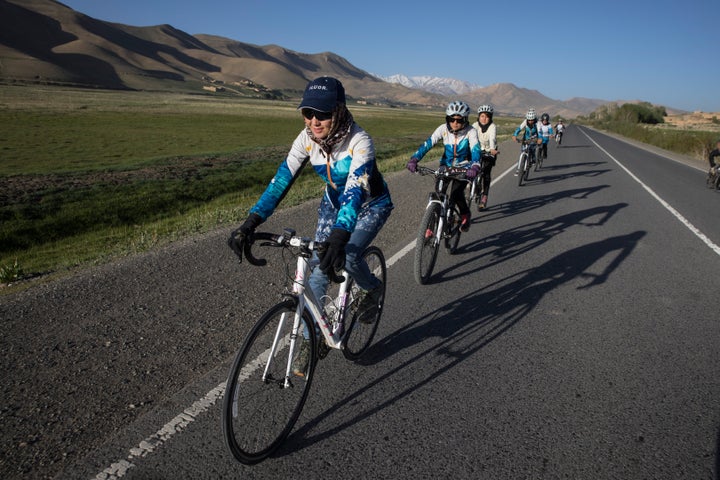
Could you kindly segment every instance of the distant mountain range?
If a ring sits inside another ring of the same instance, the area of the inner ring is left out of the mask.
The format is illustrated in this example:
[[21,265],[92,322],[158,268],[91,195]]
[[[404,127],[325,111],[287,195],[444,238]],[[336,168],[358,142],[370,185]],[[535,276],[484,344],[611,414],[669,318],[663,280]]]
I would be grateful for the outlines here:
[[455,96],[464,94],[473,90],[483,88],[479,85],[477,85],[464,81],[450,78],[446,78],[427,76],[413,76],[409,77],[401,73],[386,77],[375,75],[379,78],[390,83],[397,83],[409,88],[414,88],[424,90],[446,96]]
[[305,54],[274,45],[259,46],[212,35],[190,35],[169,25],[136,27],[94,19],[53,0],[0,0],[0,81],[7,83],[41,83],[115,89],[194,91],[206,90],[264,98],[298,98],[309,80],[321,75],[330,75],[341,79],[352,101],[402,106],[443,107],[452,99],[466,100],[474,109],[482,103],[491,103],[499,113],[523,114],[529,106],[568,118],[588,113],[609,101],[593,99],[577,98],[564,101],[550,99],[539,92],[504,83],[484,87],[453,79],[396,75],[383,79],[352,65],[349,61],[331,52]]

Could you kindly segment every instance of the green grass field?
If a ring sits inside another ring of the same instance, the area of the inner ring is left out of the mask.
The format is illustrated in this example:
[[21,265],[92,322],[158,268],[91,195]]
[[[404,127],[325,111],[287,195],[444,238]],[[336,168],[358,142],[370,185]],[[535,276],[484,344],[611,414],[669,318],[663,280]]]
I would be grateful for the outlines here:
[[[226,225],[230,228],[242,220],[267,184],[303,125],[294,103],[241,99],[203,94],[122,92],[0,85],[0,223],[0,283],[62,272],[138,252],[178,239]],[[420,143],[443,121],[443,112],[349,105],[358,123],[374,137],[381,171],[388,172],[401,169]],[[323,183],[307,168],[283,203],[284,207],[318,196]],[[515,119],[496,120],[506,137],[515,126]]]

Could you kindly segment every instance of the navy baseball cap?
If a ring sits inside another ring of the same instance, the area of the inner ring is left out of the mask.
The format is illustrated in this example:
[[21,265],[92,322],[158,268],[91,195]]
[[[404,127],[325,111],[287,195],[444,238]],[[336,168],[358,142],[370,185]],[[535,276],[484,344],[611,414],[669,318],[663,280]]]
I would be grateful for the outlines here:
[[346,103],[344,87],[340,81],[332,77],[321,77],[309,82],[305,89],[301,103],[298,109],[309,108],[317,111],[328,112],[333,111],[336,105]]

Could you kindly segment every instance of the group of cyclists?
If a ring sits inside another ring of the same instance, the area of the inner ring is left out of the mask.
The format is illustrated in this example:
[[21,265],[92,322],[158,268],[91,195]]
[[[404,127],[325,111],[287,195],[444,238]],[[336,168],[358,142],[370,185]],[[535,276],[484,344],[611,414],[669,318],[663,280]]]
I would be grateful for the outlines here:
[[[516,129],[513,134],[513,139],[519,143],[529,143],[533,142],[537,144],[536,155],[539,160],[543,160],[547,159],[547,147],[548,143],[555,134],[563,135],[565,127],[561,118],[554,128],[550,125],[550,115],[544,112],[540,117],[540,124],[537,124],[537,115],[534,108],[530,108],[527,112],[524,120]],[[519,160],[514,174],[518,176],[521,165]]]
[[[295,139],[287,156],[242,225],[231,233],[228,244],[242,262],[244,246],[252,242],[255,229],[270,217],[308,162],[326,184],[318,210],[318,219],[314,240],[324,244],[325,248],[311,258],[312,271],[308,283],[316,298],[323,298],[329,283],[329,275],[335,270],[345,269],[365,292],[360,308],[377,308],[382,286],[361,257],[386,222],[394,206],[387,184],[378,168],[373,141],[369,134],[356,123],[347,107],[344,88],[340,81],[332,77],[319,77],[307,83],[299,108],[305,125]],[[498,153],[497,130],[493,122],[493,107],[487,104],[479,106],[477,121],[470,125],[469,118],[471,110],[467,102],[453,101],[446,107],[445,120],[420,146],[407,164],[407,169],[415,173],[419,161],[441,140],[444,146],[439,168],[466,167],[466,179],[473,181],[479,174],[482,184],[478,209],[486,209],[492,172]],[[545,147],[554,130],[549,124],[549,115],[541,115],[541,125],[536,125],[536,113],[532,108],[513,135],[517,142],[522,130],[525,139],[535,136]],[[464,196],[465,182],[455,182],[451,195],[462,216],[461,230],[468,231],[470,224],[470,208]],[[308,362],[307,355],[302,356],[304,342],[298,360],[293,366],[293,372],[301,377],[304,373]],[[561,121],[555,129],[563,129]]]

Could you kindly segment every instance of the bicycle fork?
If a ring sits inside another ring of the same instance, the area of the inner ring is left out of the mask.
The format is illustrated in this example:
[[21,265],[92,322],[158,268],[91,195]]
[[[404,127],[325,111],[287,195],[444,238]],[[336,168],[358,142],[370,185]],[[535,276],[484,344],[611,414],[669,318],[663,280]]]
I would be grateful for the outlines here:
[[444,202],[438,198],[437,194],[431,193],[429,197],[428,203],[425,209],[429,209],[431,205],[436,204],[440,206],[440,213],[436,230],[433,234],[434,240],[435,245],[439,244],[442,239],[445,225],[446,218],[446,207]]
[[[286,388],[292,387],[290,380],[292,376],[292,365],[298,339],[304,336],[301,330],[303,312],[307,309],[320,330],[328,347],[337,349],[341,348],[342,333],[341,329],[333,332],[325,312],[319,309],[312,290],[305,287],[305,280],[308,268],[308,260],[299,256],[295,281],[293,285],[293,296],[298,300],[293,317],[293,323],[289,338],[289,348],[284,380],[281,387]],[[269,379],[269,370],[278,350],[288,339],[280,337],[285,324],[288,320],[289,312],[284,312],[281,316],[268,356],[262,379],[266,383]],[[337,307],[339,316],[344,312],[347,299],[347,291],[343,286],[339,295],[340,303]],[[345,281],[342,285],[347,285],[349,275],[344,271]]]

